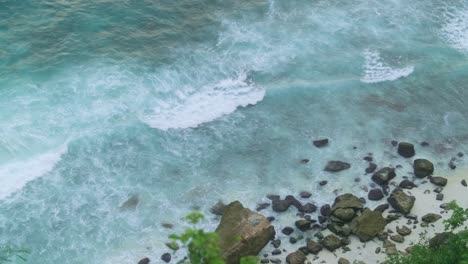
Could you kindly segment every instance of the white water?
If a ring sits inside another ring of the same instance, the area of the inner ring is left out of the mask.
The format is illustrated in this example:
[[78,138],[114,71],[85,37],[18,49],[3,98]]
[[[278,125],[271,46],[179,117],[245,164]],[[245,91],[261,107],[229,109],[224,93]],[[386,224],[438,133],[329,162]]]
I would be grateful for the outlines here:
[[392,67],[382,59],[379,52],[375,51],[366,50],[364,53],[365,58],[365,62],[363,68],[364,72],[361,81],[367,83],[375,83],[389,81],[393,81],[401,78],[406,77],[413,73],[414,69],[414,66],[407,66],[399,68],[395,67]]

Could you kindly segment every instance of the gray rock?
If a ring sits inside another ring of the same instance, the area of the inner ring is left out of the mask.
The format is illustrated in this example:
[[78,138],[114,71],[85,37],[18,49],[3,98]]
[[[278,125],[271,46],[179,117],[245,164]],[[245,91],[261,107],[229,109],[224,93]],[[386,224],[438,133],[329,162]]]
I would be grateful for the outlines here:
[[273,255],[279,255],[283,252],[279,249],[275,249],[270,253]]
[[398,144],[398,148],[397,150],[398,154],[402,156],[402,157],[409,158],[414,156],[415,154],[415,152],[414,145],[410,143],[405,142],[401,142]]
[[406,226],[403,226],[401,229],[398,225],[396,228],[397,233],[402,236],[406,236],[410,235],[412,231],[411,230],[411,229]]
[[276,239],[272,241],[271,244],[272,244],[274,248],[279,248],[281,244],[281,240],[280,239]]
[[372,173],[377,169],[377,165],[376,164],[371,162],[365,170],[366,173]]
[[434,168],[433,164],[429,160],[423,159],[415,159],[413,165],[414,173],[416,177],[421,178],[432,175]]
[[312,222],[309,220],[298,220],[295,222],[295,226],[300,230],[304,232],[310,229],[311,227]]
[[321,242],[322,246],[332,252],[339,248],[341,245],[341,241],[339,238],[332,234],[331,234],[327,236],[323,238],[323,239]]
[[304,264],[304,263],[306,259],[306,255],[305,257],[304,253],[299,250],[298,250],[294,252],[289,254],[286,258],[286,262],[289,264]]
[[351,164],[347,163],[348,162],[336,161],[329,161],[324,170],[330,172],[337,172],[348,169],[351,167]]
[[404,193],[402,189],[398,188],[396,188],[391,194],[389,198],[387,200],[390,205],[396,210],[404,214],[408,214],[411,210],[414,205],[416,198],[413,196],[408,195]]
[[372,180],[376,183],[380,185],[384,185],[388,183],[391,180],[396,177],[395,171],[393,168],[385,167],[375,172],[372,176]]
[[442,218],[442,216],[438,214],[430,213],[427,214],[422,217],[422,221],[426,223],[433,223],[437,221]]
[[376,201],[381,200],[384,196],[384,195],[381,189],[373,189],[369,191],[368,195],[368,199],[374,201]]
[[313,141],[313,145],[318,148],[325,147],[327,144],[328,146],[329,140],[327,139],[319,139],[321,140],[317,140]]
[[322,216],[328,216],[330,215],[332,211],[331,212],[331,208],[329,204],[327,204],[323,205],[320,209],[320,212]]
[[433,183],[435,185],[443,187],[446,186],[447,182],[447,179],[443,177],[430,177],[429,179],[431,183]]
[[347,193],[336,197],[335,200],[334,204],[331,210],[333,212],[338,209],[341,208],[347,208],[360,209],[364,208],[360,200],[355,196],[349,193]]
[[403,243],[404,241],[404,237],[401,235],[398,234],[390,236],[390,238],[391,240],[396,242],[399,243]]
[[330,231],[337,235],[342,236],[348,236],[351,234],[351,230],[350,226],[346,224],[342,225],[341,225],[337,223],[332,223],[327,226],[327,227]]
[[317,209],[317,208],[314,204],[310,203],[306,203],[306,204],[302,206],[299,210],[300,212],[307,213],[312,213],[316,211]]
[[313,240],[309,240],[307,243],[307,247],[308,251],[312,254],[317,254],[322,250],[322,246],[320,244]]
[[416,187],[414,183],[412,181],[408,180],[402,180],[404,181],[400,182],[399,187],[406,189],[411,189],[415,187]]
[[338,261],[338,264],[350,264],[350,261],[346,259],[341,257]]
[[285,227],[280,231],[284,234],[287,235],[288,235],[292,234],[294,230],[292,227],[287,226]]
[[374,210],[374,211],[378,211],[383,213],[384,212],[389,208],[389,204],[384,204],[377,206]]
[[436,195],[436,200],[441,201],[443,200],[444,196],[444,194],[440,193]]
[[219,201],[219,202],[215,204],[215,205],[211,207],[210,211],[212,214],[219,215],[221,216],[223,213],[224,209],[226,205],[223,202]]
[[383,217],[381,212],[377,211],[372,211],[366,208],[361,215],[357,216],[351,223],[351,227],[352,233],[359,237],[360,241],[365,242],[370,240],[376,236],[384,230],[386,225],[385,219]]

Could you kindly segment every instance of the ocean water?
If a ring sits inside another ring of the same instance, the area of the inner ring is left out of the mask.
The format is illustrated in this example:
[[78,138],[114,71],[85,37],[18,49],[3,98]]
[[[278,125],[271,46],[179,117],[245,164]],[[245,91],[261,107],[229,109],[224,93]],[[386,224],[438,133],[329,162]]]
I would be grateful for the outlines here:
[[[136,263],[145,255],[157,261],[166,250],[167,235],[185,228],[181,218],[196,207],[208,215],[206,229],[215,227],[217,219],[209,216],[208,209],[219,200],[227,202],[237,199],[252,208],[269,193],[294,194],[305,189],[313,193],[312,200],[319,205],[332,199],[334,190],[365,195],[361,188],[370,180],[363,173],[366,163],[361,159],[371,151],[379,166],[403,164],[402,176],[409,171],[410,162],[397,158],[390,141],[430,142],[430,148],[417,147],[418,156],[430,158],[438,164],[437,174],[447,174],[447,161],[459,151],[468,151],[468,2],[461,0],[428,0],[402,1],[355,0],[348,3],[336,0],[291,1],[263,0],[230,1],[226,0],[140,0],[59,1],[55,0],[0,0],[0,244],[18,245],[31,250],[30,263]],[[336,174],[322,172],[326,161],[336,159],[352,163],[351,170]],[[119,207],[133,194],[141,201],[135,210],[123,210]],[[321,150],[312,146],[312,139],[330,138],[330,146]],[[160,227],[164,222],[175,223],[175,230]],[[329,180],[328,186],[318,188],[319,180]],[[309,164],[299,164],[305,158],[312,160]]]

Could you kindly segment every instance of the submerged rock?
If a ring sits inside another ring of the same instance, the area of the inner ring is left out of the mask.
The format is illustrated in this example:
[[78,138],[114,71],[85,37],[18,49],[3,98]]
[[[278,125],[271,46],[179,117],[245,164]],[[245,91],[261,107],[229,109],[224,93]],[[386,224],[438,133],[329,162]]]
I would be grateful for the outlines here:
[[416,177],[421,178],[432,175],[434,168],[433,164],[429,160],[423,159],[415,159],[413,165],[414,173]]
[[140,201],[138,195],[133,195],[129,197],[128,200],[123,203],[120,207],[121,209],[126,210],[135,210],[138,205]]
[[329,161],[324,170],[330,172],[337,172],[348,169],[352,166],[349,163],[340,161]]
[[213,214],[221,216],[223,213],[225,206],[226,206],[223,202],[219,201],[215,204],[215,205],[210,208],[210,212]]
[[329,141],[328,139],[319,139],[321,140],[317,140],[313,141],[313,145],[316,147],[320,148],[325,146],[328,145]]
[[359,237],[360,241],[364,242],[372,239],[385,229],[386,222],[382,215],[381,211],[372,211],[366,208],[361,215],[355,218],[351,223],[351,229],[352,233]]
[[376,183],[380,185],[384,185],[386,184],[391,180],[396,177],[396,174],[394,169],[393,168],[385,167],[375,172],[372,176],[372,180]]
[[387,200],[388,202],[395,210],[404,214],[408,214],[411,210],[414,205],[414,203],[416,199],[414,196],[406,195],[401,188],[397,188],[391,193],[390,197]]
[[268,242],[274,238],[275,234],[274,228],[265,217],[246,208],[244,208],[240,202],[236,201],[224,207],[224,212],[219,225],[216,230],[219,236],[219,244],[222,258],[226,261],[226,264],[235,264],[239,263],[240,258],[244,256],[256,256],[264,247]]
[[398,148],[397,150],[398,154],[402,156],[402,157],[409,158],[414,156],[415,154],[415,152],[414,145],[410,143],[406,142],[401,142],[398,144]]
[[377,165],[376,164],[371,162],[365,170],[366,173],[370,173],[374,172],[377,168]]

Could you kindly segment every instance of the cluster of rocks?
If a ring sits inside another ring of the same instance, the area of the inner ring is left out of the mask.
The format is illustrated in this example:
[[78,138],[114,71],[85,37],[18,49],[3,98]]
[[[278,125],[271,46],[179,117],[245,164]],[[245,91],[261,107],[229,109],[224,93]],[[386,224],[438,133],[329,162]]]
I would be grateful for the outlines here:
[[[411,234],[418,224],[424,228],[441,219],[441,215],[432,213],[419,217],[410,213],[417,199],[407,192],[417,186],[416,182],[423,184],[426,180],[435,185],[436,200],[443,200],[442,192],[447,183],[447,178],[433,176],[434,166],[432,162],[426,159],[414,159],[412,163],[414,178],[404,177],[398,184],[394,181],[397,177],[397,168],[387,167],[378,168],[371,154],[363,158],[369,163],[364,173],[370,174],[371,183],[367,195],[367,199],[373,201],[387,200],[373,209],[366,207],[366,199],[347,193],[336,196],[332,205],[324,204],[319,207],[311,202],[300,202],[310,198],[312,193],[305,191],[299,193],[300,200],[291,195],[282,198],[278,195],[268,195],[267,197],[271,202],[257,204],[256,211],[261,211],[270,207],[273,212],[280,213],[287,212],[294,208],[299,218],[290,226],[286,226],[278,229],[283,235],[288,237],[288,243],[298,246],[297,250],[290,252],[286,255],[286,262],[290,264],[305,264],[308,255],[317,255],[324,250],[335,252],[340,248],[344,252],[349,251],[350,236],[355,236],[362,242],[378,239],[382,243],[381,247],[376,248],[375,253],[397,254],[398,250],[395,243],[403,243],[406,237]],[[286,252],[280,248],[284,241],[277,237],[273,226],[275,217],[265,217],[244,207],[237,201],[227,205],[220,202],[210,209],[213,214],[222,216],[220,225],[216,230],[220,238],[220,246],[223,258],[227,264],[237,264],[242,256],[257,255],[269,242],[274,249],[270,254],[264,254],[260,263],[271,263],[278,264],[283,262],[278,256]],[[392,145],[397,148],[397,153],[406,159],[414,157],[416,153],[414,144],[392,141]],[[339,172],[351,168],[351,164],[343,161],[332,160],[326,164],[323,170],[332,173]],[[394,231],[387,228],[387,224],[400,219],[406,219],[406,225],[398,225]],[[320,149],[329,145],[328,139],[321,139],[313,142],[314,146]],[[168,252],[160,257],[165,262],[171,262],[171,256]],[[346,258],[340,258],[337,263],[342,264],[350,263]],[[149,259],[142,259],[139,264],[149,264]],[[325,230],[329,230],[330,234],[325,236],[321,233]],[[308,163],[309,159],[302,159],[300,163]],[[317,219],[312,219],[312,214],[317,212]],[[320,186],[326,185],[328,181],[321,181]],[[178,250],[173,245],[167,244],[173,250]],[[439,235],[439,240],[443,239],[443,235]],[[428,146],[427,143],[420,146]]]

